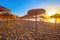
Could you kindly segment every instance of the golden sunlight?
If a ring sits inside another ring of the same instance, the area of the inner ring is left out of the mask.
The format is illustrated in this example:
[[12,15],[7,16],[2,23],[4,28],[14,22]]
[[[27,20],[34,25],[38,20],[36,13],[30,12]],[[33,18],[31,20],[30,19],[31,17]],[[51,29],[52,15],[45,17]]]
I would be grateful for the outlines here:
[[55,19],[53,18],[51,19],[50,20],[51,23],[55,23]]
[[57,13],[56,11],[51,11],[46,15],[51,16]]

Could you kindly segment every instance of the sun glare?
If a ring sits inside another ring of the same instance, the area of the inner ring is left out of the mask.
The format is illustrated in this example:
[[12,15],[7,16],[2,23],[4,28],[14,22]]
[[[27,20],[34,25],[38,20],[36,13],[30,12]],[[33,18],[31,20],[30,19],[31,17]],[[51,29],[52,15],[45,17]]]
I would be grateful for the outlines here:
[[56,14],[56,11],[50,11],[48,14],[48,16],[52,16],[52,15]]
[[52,23],[55,23],[55,19],[50,19],[51,24]]

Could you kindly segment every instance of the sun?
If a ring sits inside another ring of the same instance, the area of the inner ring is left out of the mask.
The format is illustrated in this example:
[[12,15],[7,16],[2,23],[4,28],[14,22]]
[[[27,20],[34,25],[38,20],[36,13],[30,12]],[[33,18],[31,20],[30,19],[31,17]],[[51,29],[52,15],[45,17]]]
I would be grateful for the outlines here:
[[51,24],[52,23],[55,23],[55,19],[53,18],[54,19],[50,19]]
[[51,11],[46,15],[51,16],[57,13],[57,12],[53,10]]

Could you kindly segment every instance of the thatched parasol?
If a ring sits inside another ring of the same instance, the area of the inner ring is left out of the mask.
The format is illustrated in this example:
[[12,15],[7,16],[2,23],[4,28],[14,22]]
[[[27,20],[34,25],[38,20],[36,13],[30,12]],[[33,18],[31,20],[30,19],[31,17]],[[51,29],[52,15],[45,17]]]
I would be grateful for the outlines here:
[[60,18],[60,14],[56,14],[52,16],[49,17],[54,18]]
[[57,14],[54,15],[49,17],[51,18],[55,18],[55,28],[56,26],[57,18],[60,18],[60,14],[55,13]]
[[0,14],[0,18],[5,19],[7,19],[8,16],[8,19],[15,19],[16,18],[15,15],[7,13],[2,13],[4,14]]
[[8,26],[8,23],[9,19],[16,19],[16,16],[12,14],[6,13],[2,13],[4,14],[0,14],[0,19],[1,17],[3,21],[4,20],[6,19],[7,23]]
[[31,16],[35,16],[36,22],[36,32],[37,30],[37,16],[43,14],[45,14],[45,9],[31,9],[33,10],[29,10],[27,13],[27,15]]
[[0,12],[5,11],[12,11],[2,6],[0,6]]
[[45,9],[32,9],[28,11],[27,14],[28,15],[33,16],[31,15],[36,15],[45,14]]

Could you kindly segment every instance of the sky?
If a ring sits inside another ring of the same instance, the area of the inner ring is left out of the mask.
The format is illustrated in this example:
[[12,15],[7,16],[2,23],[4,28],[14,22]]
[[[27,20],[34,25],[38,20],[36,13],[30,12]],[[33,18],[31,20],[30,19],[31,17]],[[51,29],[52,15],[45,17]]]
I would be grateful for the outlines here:
[[26,15],[29,10],[34,9],[42,8],[46,10],[47,11],[51,9],[53,10],[57,9],[56,10],[60,11],[59,8],[60,10],[60,0],[0,0],[0,6],[2,6],[7,8],[11,10],[11,13],[16,15],[21,16]]

